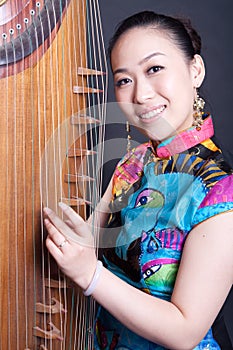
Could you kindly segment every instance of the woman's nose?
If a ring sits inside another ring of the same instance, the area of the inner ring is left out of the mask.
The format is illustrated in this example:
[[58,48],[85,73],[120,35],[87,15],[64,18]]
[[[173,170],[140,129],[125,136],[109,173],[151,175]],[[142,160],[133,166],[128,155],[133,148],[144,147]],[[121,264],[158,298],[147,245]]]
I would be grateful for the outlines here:
[[155,93],[155,91],[149,80],[149,79],[144,78],[139,80],[138,80],[135,85],[134,94],[134,103],[141,104],[145,103],[146,101],[154,97]]

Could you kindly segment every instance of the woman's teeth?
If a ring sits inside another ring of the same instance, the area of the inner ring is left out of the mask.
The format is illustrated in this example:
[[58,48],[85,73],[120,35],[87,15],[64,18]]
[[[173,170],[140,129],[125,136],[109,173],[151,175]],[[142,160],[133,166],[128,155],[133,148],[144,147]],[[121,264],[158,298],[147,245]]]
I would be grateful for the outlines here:
[[140,118],[143,119],[149,119],[154,117],[161,113],[165,108],[165,106],[163,106],[155,110],[153,110],[147,113],[139,115]]

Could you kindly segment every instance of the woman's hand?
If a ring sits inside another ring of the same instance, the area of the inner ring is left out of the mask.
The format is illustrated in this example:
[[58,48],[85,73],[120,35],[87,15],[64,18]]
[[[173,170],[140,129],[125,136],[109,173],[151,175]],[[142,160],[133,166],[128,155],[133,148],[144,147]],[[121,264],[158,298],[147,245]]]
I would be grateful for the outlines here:
[[94,246],[94,239],[87,224],[77,213],[64,203],[60,203],[60,207],[67,218],[67,223],[58,216],[49,208],[44,208],[45,219],[44,222],[48,232],[48,236],[46,240],[46,245],[49,251],[56,261],[61,270],[84,290],[87,288],[91,281],[95,271],[97,262],[97,259]]

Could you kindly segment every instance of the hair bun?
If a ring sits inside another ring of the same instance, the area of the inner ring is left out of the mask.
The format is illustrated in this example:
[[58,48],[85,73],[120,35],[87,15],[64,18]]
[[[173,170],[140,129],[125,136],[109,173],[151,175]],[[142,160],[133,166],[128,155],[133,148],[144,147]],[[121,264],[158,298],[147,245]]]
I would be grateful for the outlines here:
[[202,43],[200,35],[197,32],[193,27],[191,23],[191,20],[187,18],[177,18],[183,25],[185,28],[191,40],[195,53],[195,54],[199,54],[201,53]]

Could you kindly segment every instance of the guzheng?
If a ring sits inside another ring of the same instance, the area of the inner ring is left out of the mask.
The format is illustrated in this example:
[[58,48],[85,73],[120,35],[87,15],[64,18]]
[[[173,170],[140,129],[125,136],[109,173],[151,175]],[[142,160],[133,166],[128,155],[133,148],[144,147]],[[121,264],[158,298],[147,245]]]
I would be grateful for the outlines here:
[[80,290],[60,272],[45,247],[46,233],[43,224],[42,208],[47,205],[58,211],[58,202],[62,200],[70,205],[86,218],[95,206],[101,194],[101,169],[103,128],[105,115],[106,83],[106,64],[98,0],[46,0],[42,1],[24,0],[0,0],[0,82],[1,100],[0,123],[0,306],[0,350],[65,349],[93,349],[93,323],[95,312],[95,304],[92,298],[86,298]]

